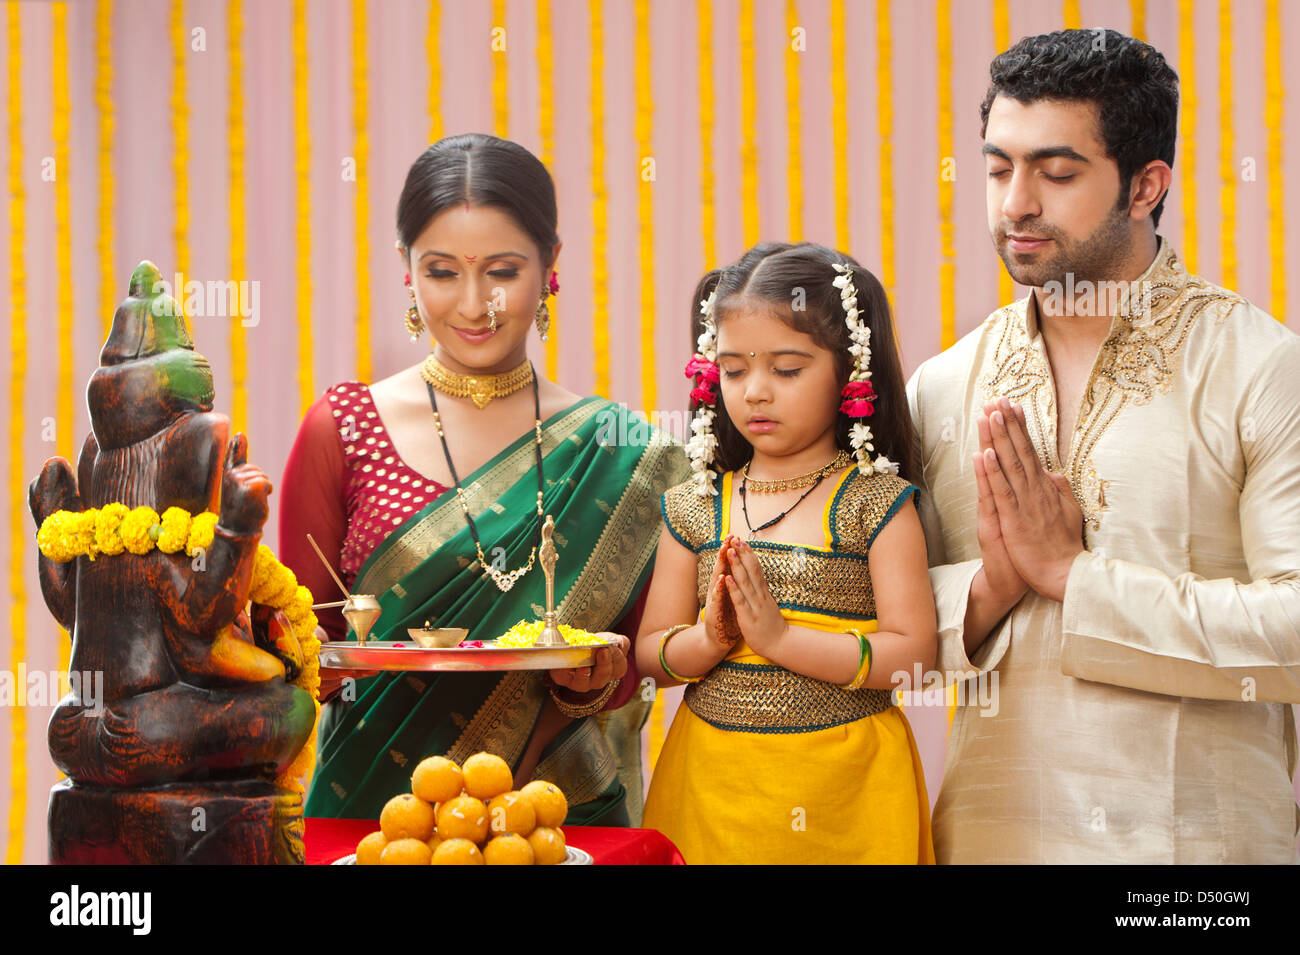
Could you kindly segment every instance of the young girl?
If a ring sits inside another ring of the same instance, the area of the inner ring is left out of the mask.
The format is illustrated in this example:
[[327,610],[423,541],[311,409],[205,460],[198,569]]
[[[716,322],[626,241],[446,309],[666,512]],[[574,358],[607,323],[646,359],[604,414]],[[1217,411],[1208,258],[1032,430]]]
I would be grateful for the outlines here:
[[893,701],[894,673],[933,668],[938,637],[923,534],[908,477],[920,473],[885,293],[872,274],[844,254],[817,245],[767,243],[750,250],[736,264],[706,274],[694,296],[700,302],[699,351],[686,369],[695,378],[693,435],[687,447],[696,474],[661,498],[665,522],[636,649],[640,671],[662,685],[689,684],[652,776],[643,824],[666,833],[690,863],[932,863],[929,807],[920,759],[906,719]]

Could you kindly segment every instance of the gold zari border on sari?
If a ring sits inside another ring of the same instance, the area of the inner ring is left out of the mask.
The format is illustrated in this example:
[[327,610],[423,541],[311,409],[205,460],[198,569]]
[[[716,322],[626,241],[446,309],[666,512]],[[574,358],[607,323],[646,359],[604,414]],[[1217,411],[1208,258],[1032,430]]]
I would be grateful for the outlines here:
[[682,472],[684,459],[679,446],[652,442],[646,448],[618,502],[614,505],[603,532],[575,582],[557,608],[559,619],[571,625],[588,629],[602,627],[598,622],[625,606],[631,597],[641,569],[650,559],[658,543],[658,535],[646,533],[645,529],[656,525],[660,521],[658,488],[668,485]]
[[445,755],[459,764],[477,752],[490,752],[500,756],[513,766],[521,757],[545,699],[541,672],[511,672],[505,674]]
[[594,720],[586,719],[556,749],[540,760],[533,773],[533,779],[548,781],[558,786],[572,805],[580,805],[595,799],[613,784],[617,776],[617,760]]

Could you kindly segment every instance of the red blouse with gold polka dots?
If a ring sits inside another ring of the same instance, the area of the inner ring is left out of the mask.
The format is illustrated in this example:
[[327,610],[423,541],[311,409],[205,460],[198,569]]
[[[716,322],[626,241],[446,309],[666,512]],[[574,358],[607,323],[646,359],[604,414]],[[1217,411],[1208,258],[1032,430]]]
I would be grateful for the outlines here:
[[[337,588],[305,538],[309,531],[349,587],[376,546],[422,508],[448,490],[445,486],[414,471],[397,453],[365,383],[345,382],[329,388],[307,413],[286,464],[279,515],[280,557],[321,602],[338,599]],[[339,610],[318,612],[321,625],[333,639],[344,639],[347,626]]]

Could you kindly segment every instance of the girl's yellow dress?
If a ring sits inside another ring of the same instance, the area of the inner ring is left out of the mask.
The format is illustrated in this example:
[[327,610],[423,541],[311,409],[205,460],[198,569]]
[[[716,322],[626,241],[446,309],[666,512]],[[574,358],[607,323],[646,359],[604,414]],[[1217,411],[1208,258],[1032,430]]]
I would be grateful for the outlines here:
[[[688,686],[654,770],[642,824],[665,833],[692,864],[779,863],[934,863],[928,802],[921,761],[908,723],[888,690],[851,690],[785,670],[755,653],[741,641],[704,679]],[[893,475],[864,476],[855,466],[841,475],[823,513],[825,544],[822,548],[749,540],[783,616],[792,624],[832,632],[876,630],[875,601],[866,557],[875,535],[918,488]],[[690,482],[673,487],[661,499],[665,522],[675,537],[698,555],[698,599],[702,608],[721,541],[728,535],[733,472],[720,477],[719,495],[707,499],[696,495]]]

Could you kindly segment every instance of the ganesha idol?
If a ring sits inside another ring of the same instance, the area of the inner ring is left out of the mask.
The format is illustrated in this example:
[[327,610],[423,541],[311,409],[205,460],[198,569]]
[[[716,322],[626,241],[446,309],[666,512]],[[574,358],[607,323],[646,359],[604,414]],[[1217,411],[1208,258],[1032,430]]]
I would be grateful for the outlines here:
[[213,377],[206,359],[196,352],[189,324],[177,303],[159,292],[162,278],[153,263],[143,262],[132,273],[129,296],[118,309],[86,394],[91,425],[75,473],[66,458],[50,458],[29,488],[29,505],[38,527],[55,512],[115,514],[135,508],[217,515],[205,547],[165,551],[161,545],[136,552],[86,552],[60,562],[41,554],[39,573],[44,600],[55,619],[72,634],[72,670],[103,675],[103,693],[93,706],[74,689],[55,709],[47,734],[51,757],[67,778],[53,788],[49,806],[49,857],[55,863],[302,863],[302,795],[281,778],[313,733],[317,707],[313,693],[292,684],[304,665],[283,614],[249,602],[250,583],[272,487],[264,472],[246,461],[247,442],[214,407]]

